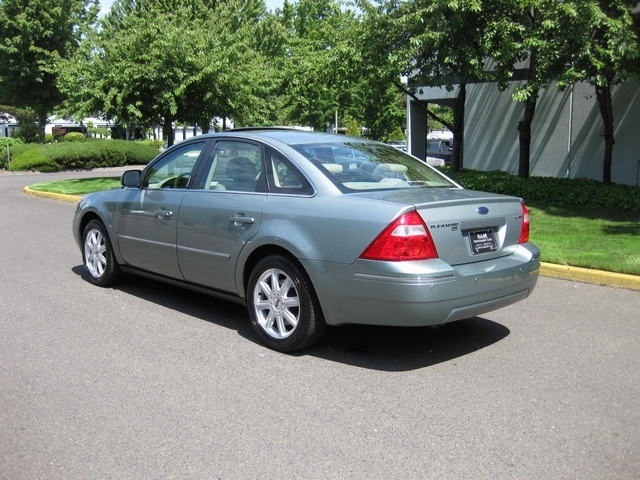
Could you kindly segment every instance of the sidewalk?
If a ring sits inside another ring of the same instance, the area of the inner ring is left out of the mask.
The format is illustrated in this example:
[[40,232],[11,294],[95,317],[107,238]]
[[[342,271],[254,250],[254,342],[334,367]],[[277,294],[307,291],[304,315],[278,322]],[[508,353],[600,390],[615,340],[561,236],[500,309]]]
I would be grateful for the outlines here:
[[[616,273],[562,265],[553,264],[542,262],[540,274],[544,276],[559,278],[585,283],[613,286],[625,288],[633,290],[640,291],[640,276]],[[55,193],[34,191],[27,186],[22,190],[27,194],[45,198],[76,203],[81,199],[81,196],[59,194]]]

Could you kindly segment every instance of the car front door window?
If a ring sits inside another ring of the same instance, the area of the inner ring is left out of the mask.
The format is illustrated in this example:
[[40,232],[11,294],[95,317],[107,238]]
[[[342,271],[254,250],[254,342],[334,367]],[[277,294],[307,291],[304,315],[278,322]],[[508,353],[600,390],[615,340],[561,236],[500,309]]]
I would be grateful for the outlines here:
[[143,184],[146,188],[154,189],[161,188],[187,188],[197,160],[204,146],[204,142],[197,142],[174,149],[169,152],[157,162],[151,165],[145,173]]

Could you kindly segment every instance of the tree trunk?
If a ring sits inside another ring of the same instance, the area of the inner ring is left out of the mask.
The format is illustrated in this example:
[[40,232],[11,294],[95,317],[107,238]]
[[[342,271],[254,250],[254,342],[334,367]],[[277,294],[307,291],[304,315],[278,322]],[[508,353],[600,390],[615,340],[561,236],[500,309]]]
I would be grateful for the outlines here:
[[[538,94],[538,89],[536,88],[525,101],[523,119],[518,123],[519,139],[519,154],[518,177],[523,178],[529,178],[530,172],[530,158],[531,136],[531,128],[537,104]],[[529,61],[529,67],[527,77],[527,85],[531,85],[536,78],[537,64],[537,51],[533,47],[530,52]]]
[[614,142],[614,132],[613,115],[611,89],[609,81],[605,86],[595,86],[596,92],[596,96],[603,123],[604,129],[605,151],[603,165],[603,183],[610,186],[611,182],[612,154]]
[[535,112],[537,103],[537,93],[535,96],[531,96],[525,103],[524,114],[523,119],[518,123],[519,139],[519,156],[518,177],[523,178],[529,178],[530,170],[530,158],[531,136],[531,127]]
[[39,143],[44,145],[45,141],[45,129],[47,121],[47,112],[38,112],[37,116],[38,116],[39,138]]
[[453,110],[454,119],[453,120],[453,127],[452,131],[453,135],[452,166],[453,172],[459,172],[463,167],[464,128],[464,127],[466,92],[466,81],[461,80],[459,87],[459,92],[457,100]]
[[163,136],[166,140],[168,148],[174,144],[174,133],[172,125],[172,118],[169,114],[164,117],[163,130]]

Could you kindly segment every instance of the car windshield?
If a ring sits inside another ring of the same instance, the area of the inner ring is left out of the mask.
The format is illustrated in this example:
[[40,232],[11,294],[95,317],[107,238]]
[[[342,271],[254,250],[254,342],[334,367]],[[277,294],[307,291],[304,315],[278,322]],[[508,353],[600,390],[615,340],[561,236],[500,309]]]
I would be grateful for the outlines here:
[[359,142],[332,143],[293,145],[292,147],[316,165],[344,192],[368,190],[418,188],[455,188],[456,185],[421,161],[404,153],[398,149],[382,144]]

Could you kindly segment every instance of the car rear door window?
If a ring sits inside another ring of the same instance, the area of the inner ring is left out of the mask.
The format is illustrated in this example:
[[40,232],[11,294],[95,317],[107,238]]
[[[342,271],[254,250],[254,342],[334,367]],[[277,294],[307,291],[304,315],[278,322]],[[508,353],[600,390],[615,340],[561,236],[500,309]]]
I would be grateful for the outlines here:
[[281,154],[267,146],[266,153],[269,191],[276,193],[283,193],[308,195],[313,193],[313,188],[304,175],[289,161]]
[[216,143],[206,165],[200,188],[206,190],[221,190],[241,192],[256,192],[264,190],[262,178],[262,171],[261,148],[258,144],[240,141],[231,141],[221,140]]

